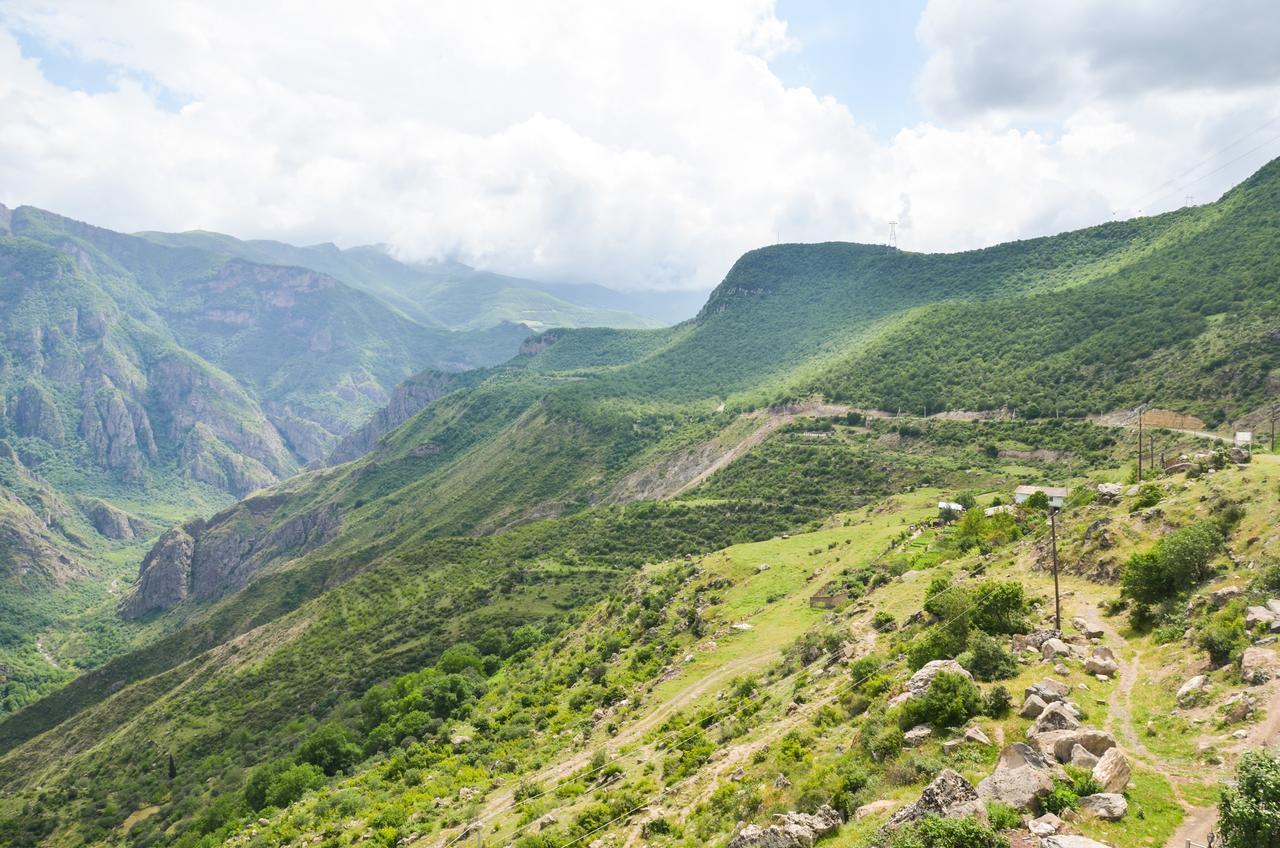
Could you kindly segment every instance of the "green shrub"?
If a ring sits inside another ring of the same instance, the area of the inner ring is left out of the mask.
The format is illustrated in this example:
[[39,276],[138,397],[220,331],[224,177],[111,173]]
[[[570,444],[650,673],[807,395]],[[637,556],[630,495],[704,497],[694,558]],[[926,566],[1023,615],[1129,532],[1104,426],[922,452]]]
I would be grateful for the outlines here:
[[917,823],[902,828],[893,834],[890,844],[891,848],[1007,848],[1008,842],[989,827],[973,818],[947,819],[929,816]]
[[961,674],[942,671],[937,674],[924,697],[908,700],[902,707],[899,718],[899,724],[904,730],[924,723],[939,729],[959,726],[978,713],[982,704],[981,692],[973,682]]
[[989,820],[993,829],[998,831],[1022,828],[1022,816],[1019,811],[1005,804],[995,801],[988,801],[986,807]]
[[1130,511],[1133,512],[1155,506],[1164,498],[1164,492],[1162,488],[1154,484],[1149,483],[1141,486],[1139,490],[1131,504]]
[[1221,547],[1224,539],[1213,521],[1204,521],[1180,529],[1162,539],[1152,550],[1133,554],[1121,569],[1122,594],[1133,601],[1132,617],[1135,625],[1149,625],[1154,619],[1153,608],[1184,595],[1210,575],[1210,563]]
[[1018,663],[1002,642],[980,631],[971,634],[967,650],[960,663],[978,680],[989,681],[1007,679],[1018,675]]
[[1079,801],[1079,795],[1075,790],[1071,782],[1062,780],[1055,780],[1053,790],[1041,799],[1041,807],[1044,811],[1053,813],[1060,816],[1067,810],[1077,808]]
[[1008,689],[1002,685],[997,685],[988,691],[985,696],[982,710],[983,714],[998,719],[1006,717],[1009,713],[1012,705],[1012,698]]
[[1211,616],[1199,635],[1198,644],[1208,652],[1211,662],[1218,667],[1233,661],[1250,643],[1250,638],[1245,626],[1245,620],[1239,609],[1232,606],[1216,612]]
[[1280,848],[1280,754],[1269,750],[1257,750],[1246,753],[1240,760],[1236,773],[1237,785],[1224,787],[1219,805],[1219,830],[1223,837],[1224,848]]

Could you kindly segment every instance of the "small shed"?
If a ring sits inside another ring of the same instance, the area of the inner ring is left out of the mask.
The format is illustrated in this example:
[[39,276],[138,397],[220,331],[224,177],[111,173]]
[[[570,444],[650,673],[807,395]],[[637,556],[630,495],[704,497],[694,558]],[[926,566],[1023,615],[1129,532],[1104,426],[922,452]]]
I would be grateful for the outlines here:
[[1014,499],[1017,504],[1023,504],[1029,497],[1038,492],[1043,492],[1047,497],[1051,508],[1057,509],[1062,507],[1070,492],[1069,488],[1063,487],[1052,487],[1023,485],[1016,488],[1014,492]]

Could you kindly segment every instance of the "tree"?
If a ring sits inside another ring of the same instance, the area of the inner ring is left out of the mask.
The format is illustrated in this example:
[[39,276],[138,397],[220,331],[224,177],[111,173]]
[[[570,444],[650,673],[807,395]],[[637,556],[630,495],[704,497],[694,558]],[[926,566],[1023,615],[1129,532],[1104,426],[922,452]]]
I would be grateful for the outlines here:
[[168,779],[171,781],[177,777],[177,772],[175,762],[172,753],[168,753]]
[[1224,840],[1224,848],[1280,848],[1280,754],[1265,749],[1248,752],[1242,757],[1237,768],[1237,787],[1224,787],[1219,805],[1220,817],[1219,828]]
[[282,809],[301,798],[306,792],[324,785],[324,774],[314,765],[304,763],[291,766],[275,776],[268,786],[266,797],[267,805]]
[[968,650],[962,655],[961,664],[979,680],[984,681],[1002,680],[1016,676],[1018,672],[1018,665],[1016,660],[1000,641],[980,631],[976,631],[970,637]]
[[313,765],[320,769],[328,776],[332,776],[339,771],[346,771],[361,759],[361,750],[350,738],[346,729],[337,723],[328,723],[320,727],[304,740],[298,749],[297,757],[300,762]]
[[1048,496],[1044,491],[1038,490],[1030,495],[1024,502],[1023,507],[1028,510],[1044,512],[1048,510],[1050,505]]

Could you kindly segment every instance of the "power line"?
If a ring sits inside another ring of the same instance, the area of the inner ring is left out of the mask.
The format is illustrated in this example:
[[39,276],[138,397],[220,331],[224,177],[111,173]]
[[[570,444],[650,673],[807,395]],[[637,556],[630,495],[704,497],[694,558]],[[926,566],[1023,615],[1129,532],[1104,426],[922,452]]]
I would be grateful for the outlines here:
[[1276,135],[1248,150],[1213,170],[1206,173],[1173,191],[1156,198],[1155,203],[1159,202],[1172,194],[1190,187],[1218,173],[1268,145],[1280,140],[1280,135]]
[[1207,157],[1193,165],[1181,173],[1135,199],[1128,207],[1133,209],[1149,197],[1176,183],[1196,170],[1257,133],[1279,122],[1280,116],[1277,116],[1257,127],[1223,147],[1218,149]]

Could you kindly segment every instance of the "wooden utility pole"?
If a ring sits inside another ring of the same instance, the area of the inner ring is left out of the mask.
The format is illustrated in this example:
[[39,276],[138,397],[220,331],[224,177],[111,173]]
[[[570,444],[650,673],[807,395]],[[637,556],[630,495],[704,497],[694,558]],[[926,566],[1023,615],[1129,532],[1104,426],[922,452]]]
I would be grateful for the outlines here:
[[1142,426],[1143,424],[1143,408],[1140,406],[1138,410],[1138,445],[1137,468],[1137,483],[1141,485],[1142,479],[1142,474],[1143,458],[1142,454],[1143,434]]
[[1056,509],[1050,505],[1049,510],[1051,525],[1051,541],[1055,599],[1055,627],[1060,633],[1062,629],[1061,618],[1059,584],[1059,567],[1056,543]]

